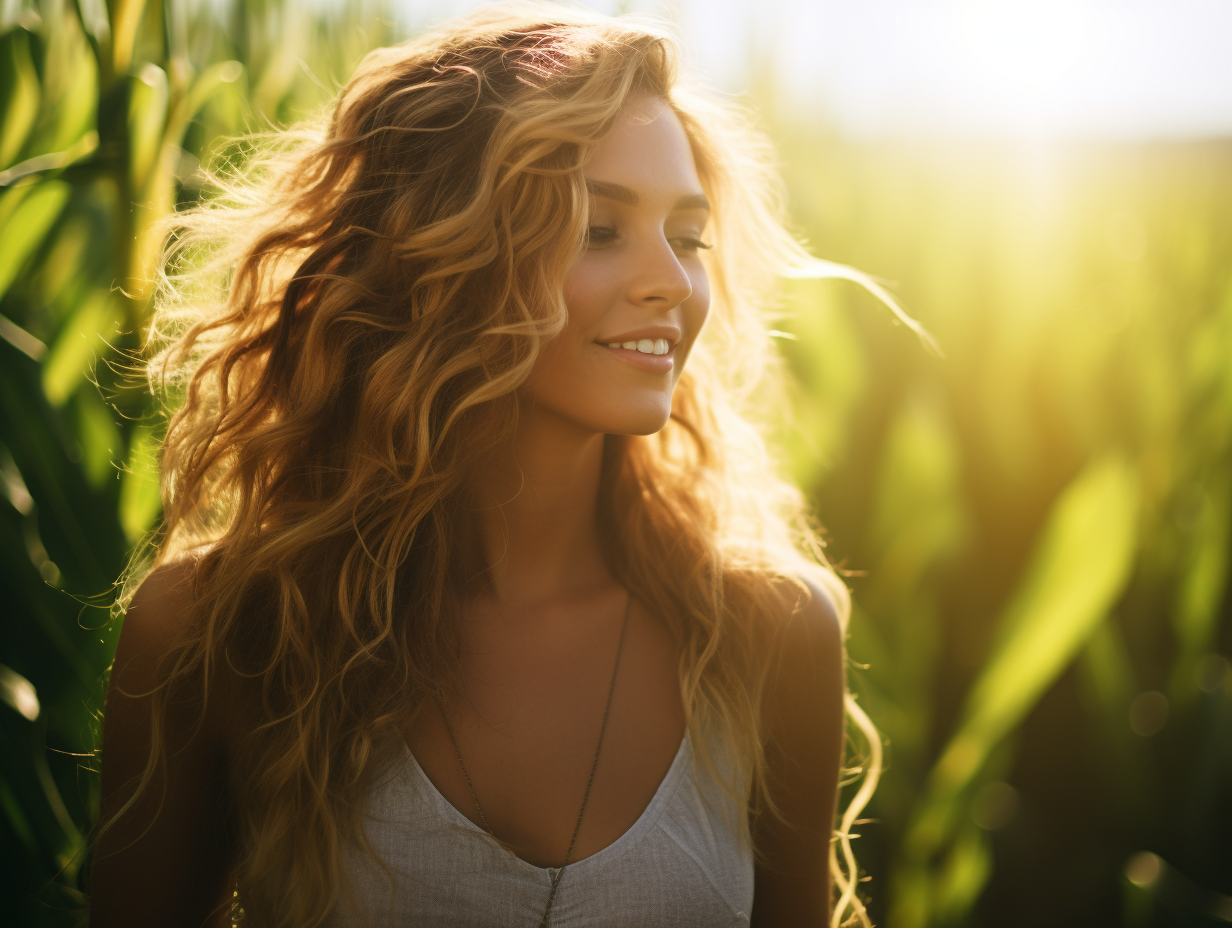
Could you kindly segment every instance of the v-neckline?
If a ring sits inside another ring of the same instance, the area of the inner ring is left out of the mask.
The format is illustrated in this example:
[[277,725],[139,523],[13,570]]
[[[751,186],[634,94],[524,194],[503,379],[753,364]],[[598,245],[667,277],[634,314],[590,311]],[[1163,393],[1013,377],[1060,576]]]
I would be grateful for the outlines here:
[[[569,863],[567,869],[574,872],[590,868],[618,855],[635,843],[656,824],[678,787],[682,777],[691,765],[692,748],[687,727],[679,747],[668,770],[649,803],[635,822],[620,836],[610,844],[592,854]],[[439,790],[424,771],[408,745],[403,742],[412,776],[419,782],[423,793],[438,812],[457,826],[487,841],[517,862],[518,866],[550,881],[560,868],[540,867],[524,860],[460,812]]]

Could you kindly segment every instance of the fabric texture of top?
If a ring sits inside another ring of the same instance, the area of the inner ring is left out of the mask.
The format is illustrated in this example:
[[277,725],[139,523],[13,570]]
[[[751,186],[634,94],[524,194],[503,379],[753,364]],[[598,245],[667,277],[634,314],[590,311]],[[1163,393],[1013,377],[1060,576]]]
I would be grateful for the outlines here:
[[[538,928],[555,871],[523,861],[455,809],[434,787],[408,748],[370,794],[366,817],[367,837],[389,871],[358,848],[346,851],[346,868],[351,890],[326,923],[331,928]],[[740,841],[734,800],[693,761],[692,741],[687,732],[667,773],[647,808],[627,832],[607,847],[564,868],[549,920],[549,928],[714,928],[748,926],[753,898],[753,859],[746,842]]]

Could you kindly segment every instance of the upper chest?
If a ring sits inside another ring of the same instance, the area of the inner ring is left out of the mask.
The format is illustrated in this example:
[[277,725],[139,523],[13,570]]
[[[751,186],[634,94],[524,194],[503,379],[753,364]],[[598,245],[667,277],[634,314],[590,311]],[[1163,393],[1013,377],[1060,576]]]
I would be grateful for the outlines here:
[[[426,706],[407,733],[407,742],[427,777],[448,802],[482,828],[477,802],[495,836],[526,860],[539,866],[559,866],[571,839],[593,767],[593,779],[571,860],[580,860],[613,843],[635,823],[650,802],[677,754],[684,729],[675,644],[665,625],[633,602],[620,642],[627,596],[620,590],[584,602],[565,604],[537,615],[475,614],[463,625],[462,690],[447,708],[449,728],[439,706]],[[602,723],[610,692],[611,700],[606,726]],[[596,762],[601,726],[604,738]]]

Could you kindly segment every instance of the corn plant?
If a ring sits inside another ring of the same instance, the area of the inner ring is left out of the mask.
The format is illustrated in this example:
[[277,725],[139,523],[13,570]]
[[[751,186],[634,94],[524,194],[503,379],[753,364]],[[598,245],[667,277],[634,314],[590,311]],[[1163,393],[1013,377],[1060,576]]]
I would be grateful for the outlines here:
[[788,438],[792,469],[814,495],[837,557],[851,570],[857,610],[851,640],[856,689],[888,738],[889,767],[863,832],[874,910],[886,926],[1215,924],[1232,916],[1232,620],[1228,584],[1232,491],[1232,145],[1212,143],[1130,146],[1059,145],[1042,160],[1011,145],[848,143],[796,130],[785,144],[797,217],[820,251],[896,280],[899,294],[939,339],[945,358],[930,357],[858,296],[813,285],[791,293],[791,340],[784,347],[798,381]]
[[277,1],[224,9],[142,0],[48,0],[5,8],[0,35],[0,464],[2,475],[0,588],[6,614],[0,652],[0,823],[5,859],[1,880],[4,924],[72,924],[83,918],[81,866],[98,799],[93,757],[103,688],[119,625],[107,621],[115,587],[134,545],[157,527],[160,510],[156,476],[159,421],[137,366],[161,241],[158,222],[201,192],[200,164],[225,155],[229,137],[292,121],[315,110],[368,48],[389,41],[389,26],[364,6],[309,14]]
[[[853,688],[886,737],[888,766],[857,847],[876,921],[889,927],[1218,924],[1232,920],[1232,618],[1227,584],[1232,494],[1232,148],[1220,143],[1059,148],[1042,159],[1012,145],[854,143],[834,136],[811,114],[779,111],[769,82],[759,99],[782,149],[795,219],[818,253],[884,276],[942,343],[945,358],[932,356],[865,297],[832,284],[794,284],[786,290],[783,353],[792,377],[789,407],[772,414],[791,472],[810,494],[857,596],[850,643]],[[362,4],[312,10],[277,0],[218,7],[151,0],[25,0],[5,5],[0,23],[0,472],[0,583],[5,619],[0,640],[0,902],[4,924],[75,924],[82,920],[86,849],[97,802],[94,753],[103,686],[118,630],[108,608],[133,547],[158,529],[158,419],[136,365],[149,310],[160,219],[203,194],[200,166],[241,156],[234,137],[288,123],[317,109],[368,48],[391,41],[393,27]]]

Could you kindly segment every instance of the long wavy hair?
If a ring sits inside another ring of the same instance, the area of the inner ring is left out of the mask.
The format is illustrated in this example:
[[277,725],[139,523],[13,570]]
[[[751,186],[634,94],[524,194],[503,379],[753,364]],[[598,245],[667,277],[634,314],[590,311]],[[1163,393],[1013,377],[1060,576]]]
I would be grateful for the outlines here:
[[[654,436],[607,438],[599,508],[611,571],[675,636],[686,721],[697,745],[716,733],[737,763],[741,798],[753,812],[774,807],[764,788],[760,699],[772,641],[785,620],[783,585],[828,590],[846,626],[849,594],[826,562],[799,492],[782,479],[746,409],[773,385],[777,369],[768,322],[776,275],[861,276],[810,257],[784,227],[782,200],[768,145],[744,110],[682,82],[672,32],[653,22],[524,4],[483,11],[406,43],[370,52],[322,118],[252,141],[243,167],[216,171],[214,196],[174,218],[152,330],[151,383],[170,409],[161,470],[166,533],[145,568],[195,558],[193,616],[167,657],[166,681],[188,682],[206,696],[221,665],[252,680],[256,718],[233,760],[240,854],[237,887],[248,925],[302,927],[320,924],[346,889],[340,860],[347,842],[361,842],[362,797],[379,760],[398,742],[414,709],[449,694],[459,662],[454,620],[480,557],[463,497],[468,467],[516,429],[517,395],[545,342],[565,325],[562,280],[585,244],[588,206],[582,167],[629,99],[649,93],[668,101],[685,128],[704,190],[712,203],[711,316],[674,393],[670,423]],[[848,694],[846,712],[862,736],[863,780],[837,825],[830,862],[837,895],[833,922],[868,921],[859,897],[849,829],[877,784],[880,737]],[[154,692],[154,745],[141,786],[147,788],[159,764],[169,685]],[[128,578],[129,596],[144,572]]]

